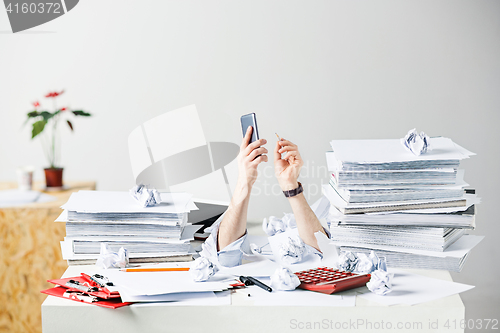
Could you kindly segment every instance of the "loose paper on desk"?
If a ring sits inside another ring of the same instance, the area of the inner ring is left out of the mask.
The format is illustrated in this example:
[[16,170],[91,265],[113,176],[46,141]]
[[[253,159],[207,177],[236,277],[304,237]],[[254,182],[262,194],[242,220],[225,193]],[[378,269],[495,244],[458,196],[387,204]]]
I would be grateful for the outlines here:
[[[262,306],[321,306],[344,307],[348,307],[355,306],[355,302],[356,296],[338,295],[329,295],[300,289],[296,289],[292,291],[282,291],[274,290],[270,293],[256,286],[250,286],[242,290],[238,290],[237,293],[245,297],[245,302],[251,302],[255,305]],[[268,285],[271,283],[270,278],[261,278],[260,281]],[[250,297],[246,296],[250,293]]]
[[360,297],[383,304],[388,305],[404,304],[413,305],[430,301],[463,292],[474,288],[474,286],[448,281],[428,277],[411,273],[406,271],[388,268],[388,272],[394,273],[394,278],[392,284],[392,292],[384,296],[380,296],[370,292],[365,293],[358,295]]
[[198,306],[221,305],[230,305],[230,293],[222,292],[218,292],[216,293],[211,291],[205,292],[194,292],[176,293],[157,295],[146,296],[142,295],[131,295],[122,291],[120,294],[122,301],[127,302],[169,302],[161,305],[182,306]]
[[49,202],[57,200],[57,198],[51,195],[46,194],[38,191],[23,191],[16,189],[11,190],[4,190],[0,191],[0,207],[8,207],[28,204],[31,203]]
[[[174,293],[191,292],[221,291],[228,288],[230,283],[234,283],[234,277],[221,274],[214,275],[209,281],[200,283],[193,281],[188,271],[172,272],[135,272],[131,273],[114,270],[104,270],[99,273],[108,278],[116,286],[117,290],[121,292],[122,290],[130,295],[148,295],[146,296]],[[154,267],[189,267],[193,263],[183,263],[155,265]]]

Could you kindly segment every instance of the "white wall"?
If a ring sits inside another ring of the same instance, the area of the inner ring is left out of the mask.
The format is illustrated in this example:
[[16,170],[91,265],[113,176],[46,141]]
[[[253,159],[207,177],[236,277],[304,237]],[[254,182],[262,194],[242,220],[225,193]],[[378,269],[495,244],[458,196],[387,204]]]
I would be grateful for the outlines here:
[[[432,136],[447,136],[479,155],[464,162],[467,180],[484,200],[478,211],[476,233],[488,236],[471,255],[462,274],[454,274],[455,280],[476,285],[475,289],[462,295],[470,318],[497,318],[500,301],[496,276],[500,270],[487,263],[500,255],[495,239],[500,229],[495,208],[500,199],[498,193],[500,77],[500,1],[182,1],[110,1],[82,0],[72,11],[60,18],[24,33],[11,34],[6,13],[0,9],[0,180],[14,180],[16,165],[33,164],[40,168],[37,177],[41,179],[44,159],[38,142],[31,142],[29,127],[20,129],[31,103],[52,89],[67,89],[62,101],[73,107],[80,107],[94,114],[91,119],[75,119],[75,134],[64,131],[62,156],[66,180],[97,180],[100,190],[127,190],[133,183],[127,148],[127,134],[142,122],[172,109],[196,103],[207,140],[240,142],[239,116],[249,112],[257,112],[261,135],[274,144],[274,132],[297,143],[309,165],[302,178],[311,202],[320,196],[313,192],[327,180],[324,157],[330,139],[399,138],[414,126]],[[261,176],[251,203],[250,218],[256,219],[290,210],[282,195],[263,195],[276,182],[268,170]]]

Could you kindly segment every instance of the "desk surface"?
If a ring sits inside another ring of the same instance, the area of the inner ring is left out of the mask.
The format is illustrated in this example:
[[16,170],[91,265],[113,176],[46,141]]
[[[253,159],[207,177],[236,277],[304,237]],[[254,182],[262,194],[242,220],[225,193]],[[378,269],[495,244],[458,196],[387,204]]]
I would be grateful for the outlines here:
[[[457,323],[464,319],[465,309],[459,295],[454,295],[437,300],[412,306],[401,305],[395,306],[386,306],[357,297],[355,307],[293,306],[254,306],[252,301],[242,293],[232,292],[230,306],[167,306],[163,303],[139,303],[113,310],[49,296],[42,305],[43,333],[68,332],[152,332],[257,332],[298,332],[302,328],[306,331],[314,331],[314,325],[321,330],[335,330],[336,325],[348,332],[368,332],[390,322],[394,330],[398,324],[403,325],[397,332],[405,331],[403,327],[415,327],[407,331],[430,332],[437,332],[430,326],[438,320],[441,329],[448,319],[451,327],[447,332],[464,332],[458,327],[453,330],[453,320]],[[451,281],[451,277],[448,271],[407,270],[418,274]],[[70,266],[63,276],[74,276],[79,274],[86,266]],[[312,329],[307,329],[309,324]]]

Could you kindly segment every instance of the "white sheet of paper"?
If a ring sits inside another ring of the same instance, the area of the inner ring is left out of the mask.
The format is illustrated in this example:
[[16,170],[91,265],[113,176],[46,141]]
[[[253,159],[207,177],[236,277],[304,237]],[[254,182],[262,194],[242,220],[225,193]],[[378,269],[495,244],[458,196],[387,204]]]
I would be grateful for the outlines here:
[[143,302],[130,305],[135,307],[146,306],[171,306],[220,306],[231,305],[231,295],[230,291],[221,291],[213,293],[215,297],[198,297],[176,301],[163,302],[163,301],[155,303],[145,303]]
[[149,295],[151,296],[143,295],[135,295],[131,294],[126,291],[122,290],[120,296],[123,302],[178,302],[195,299],[216,298],[215,293],[211,291],[205,292],[191,292],[175,293],[156,295]]
[[51,195],[39,192],[40,191],[21,191],[17,189],[13,189],[11,190],[4,190],[0,191],[0,207],[8,207],[22,205],[32,203],[48,202],[57,200],[57,198]]
[[394,276],[392,285],[393,289],[389,294],[382,296],[369,292],[357,296],[386,305],[391,305],[402,304],[413,305],[430,301],[456,294],[472,289],[474,286],[448,281],[427,277],[407,272],[402,270],[392,269],[389,268],[389,272],[393,272]]
[[451,160],[455,159],[462,160],[474,154],[454,143],[451,139],[442,137],[430,138],[430,145],[432,149],[425,154],[417,156],[413,154],[409,151],[400,143],[400,139],[376,140],[335,140],[331,141],[331,146],[338,161],[345,161],[362,163],[366,162],[380,163],[431,160]]
[[[242,290],[237,291],[246,294],[250,294],[249,300],[253,301],[254,305],[263,306],[355,306],[355,300],[356,296],[330,295],[300,289],[296,289],[292,291],[281,291],[273,290],[272,292],[268,292],[256,286],[249,286]],[[270,278],[263,278],[259,280],[267,285],[270,285]]]
[[192,194],[186,193],[161,193],[162,202],[158,205],[150,207],[141,207],[130,194],[129,192],[107,191],[79,191],[71,195],[69,201],[60,208],[72,211],[95,213],[178,213],[189,212],[190,210],[197,209],[194,203],[192,203]]
[[232,275],[237,277],[242,276],[264,277],[268,277],[272,275],[280,265],[270,260],[265,259],[253,262],[247,263],[233,267],[225,268],[227,267],[221,268],[219,273],[227,275]]
[[[131,295],[157,295],[173,293],[188,292],[211,291],[221,291],[228,288],[230,283],[234,283],[234,277],[221,274],[217,274],[208,281],[204,282],[194,282],[189,271],[171,272],[126,272],[108,269],[109,270],[102,270],[98,273],[108,278],[116,286],[117,290],[122,291]],[[156,265],[153,267],[189,267],[192,263],[181,262],[183,263],[175,263]]]
[[338,251],[336,246],[330,242],[327,236],[320,232],[314,233],[318,243],[318,246],[323,255],[323,259],[321,261],[321,265],[324,266],[334,268],[338,268]]

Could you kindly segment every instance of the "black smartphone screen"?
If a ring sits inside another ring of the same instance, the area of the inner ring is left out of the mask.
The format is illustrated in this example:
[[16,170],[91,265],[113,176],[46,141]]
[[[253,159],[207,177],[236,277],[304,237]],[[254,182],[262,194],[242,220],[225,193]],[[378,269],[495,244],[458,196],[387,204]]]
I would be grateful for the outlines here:
[[248,143],[251,143],[259,139],[258,129],[257,124],[256,117],[255,113],[252,113],[244,115],[241,118],[241,123],[243,135],[244,138],[248,127],[251,126],[253,127],[253,130],[250,142]]

